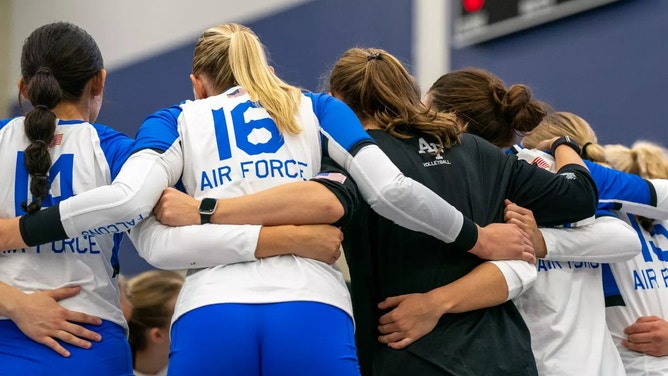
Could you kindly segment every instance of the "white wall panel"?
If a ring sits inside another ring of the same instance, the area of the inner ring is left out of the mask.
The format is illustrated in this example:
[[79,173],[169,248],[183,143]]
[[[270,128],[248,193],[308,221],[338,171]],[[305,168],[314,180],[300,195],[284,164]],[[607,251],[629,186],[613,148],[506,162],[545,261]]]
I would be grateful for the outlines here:
[[[20,52],[23,41],[36,27],[54,21],[68,21],[83,27],[96,39],[102,51],[107,69],[112,70],[160,52],[174,45],[192,40],[208,26],[226,22],[237,22],[244,23],[312,0],[193,0],[189,1],[161,0],[62,0],[54,1],[32,0],[6,0],[11,3],[9,22],[9,69],[3,72],[17,78],[20,73],[19,64]],[[11,93],[15,93],[15,88],[7,88]]]

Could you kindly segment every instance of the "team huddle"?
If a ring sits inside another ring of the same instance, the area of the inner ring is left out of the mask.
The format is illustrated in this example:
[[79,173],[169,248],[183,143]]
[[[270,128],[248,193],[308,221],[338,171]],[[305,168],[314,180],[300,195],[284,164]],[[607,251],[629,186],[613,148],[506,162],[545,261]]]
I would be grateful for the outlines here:
[[[148,114],[134,138],[95,122],[102,103],[106,74],[100,50],[90,34],[73,24],[58,22],[38,27],[25,41],[21,57],[20,99],[31,103],[25,115],[0,121],[0,161],[16,168],[5,177],[0,213],[0,375],[473,375],[662,375],[668,372],[668,269],[663,258],[668,247],[668,154],[661,146],[642,141],[630,147],[597,144],[595,132],[583,118],[534,99],[527,85],[507,86],[494,74],[476,67],[446,72],[422,95],[404,65],[386,50],[353,47],[342,54],[327,76],[324,93],[306,91],[282,81],[269,65],[263,45],[251,29],[231,22],[204,30],[194,49],[191,79],[195,97]],[[158,269],[186,271],[185,280],[177,274],[146,276],[129,284],[131,293],[119,291],[119,246],[123,236],[129,236],[140,256]],[[137,297],[163,290],[154,313]],[[343,250],[350,272],[349,285],[335,263]],[[123,311],[123,299],[130,296],[134,306],[131,316]],[[149,356],[146,343],[159,343],[160,352]]]

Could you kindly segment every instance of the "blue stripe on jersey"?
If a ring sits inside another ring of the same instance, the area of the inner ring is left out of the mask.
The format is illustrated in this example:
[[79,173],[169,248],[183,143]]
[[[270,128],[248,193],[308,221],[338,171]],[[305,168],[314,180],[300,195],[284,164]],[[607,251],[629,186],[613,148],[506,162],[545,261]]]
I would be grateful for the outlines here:
[[7,118],[9,119],[4,119],[0,120],[0,130],[7,124],[15,118]]
[[113,273],[112,278],[119,274],[120,272],[119,250],[124,233],[114,233],[113,236],[113,242],[112,253],[110,261],[113,269]]
[[147,149],[152,149],[161,152],[168,150],[171,146],[179,137],[178,130],[178,118],[183,110],[178,104],[169,108],[162,109],[148,116],[144,121],[137,133],[133,153],[140,150]]
[[335,98],[327,94],[321,93],[304,93],[305,96],[311,98],[313,105],[313,110],[317,117],[323,130],[330,135],[332,139],[346,150],[350,152],[357,145],[361,143],[374,142],[364,130],[359,120],[353,111],[347,105]]
[[[630,174],[602,166],[597,163],[589,161],[585,162],[598,189],[599,196],[599,200],[610,200],[612,199],[633,202],[641,204],[652,205],[651,198],[650,189],[646,181],[637,175]],[[609,204],[602,204],[599,209],[615,209]]]
[[602,264],[602,275],[604,295],[606,299],[606,306],[624,305],[618,285],[615,279],[609,264]]
[[133,149],[134,140],[123,133],[115,130],[107,126],[99,124],[93,124],[93,126],[96,130],[100,141],[101,148],[110,167],[111,173],[111,178],[114,179],[120,170],[123,164],[127,159]]

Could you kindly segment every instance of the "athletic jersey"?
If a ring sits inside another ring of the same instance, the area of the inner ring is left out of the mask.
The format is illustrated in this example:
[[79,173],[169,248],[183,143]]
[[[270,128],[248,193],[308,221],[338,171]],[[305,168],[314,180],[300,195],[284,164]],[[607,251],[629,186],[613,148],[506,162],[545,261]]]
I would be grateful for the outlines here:
[[[423,293],[459,279],[484,261],[467,252],[462,252],[432,237],[400,227],[364,208],[355,214],[352,223],[344,228],[344,248],[351,275],[353,303],[357,327],[356,337],[362,374],[424,374],[420,366],[431,369],[433,374],[470,375],[531,375],[536,373],[528,329],[511,300],[497,306],[464,313],[445,314],[432,331],[402,350],[391,350],[378,341],[377,321],[384,312],[378,312],[377,304],[388,297],[412,293]],[[481,226],[496,222],[503,222],[504,198],[532,209],[540,223],[561,224],[592,216],[596,205],[595,189],[584,167],[573,165],[565,166],[557,175],[517,160],[477,136],[464,133],[460,144],[439,153],[433,141],[419,134],[407,139],[398,139],[382,131],[373,130],[368,132],[399,168],[416,181],[421,182],[444,198]],[[396,364],[393,360],[408,352],[407,361]],[[561,203],[567,200],[573,200],[572,207]],[[512,349],[512,356],[508,356],[506,349]]]
[[634,228],[641,243],[641,252],[629,261],[617,263],[610,263],[604,270],[604,281],[606,292],[606,313],[607,323],[614,341],[619,351],[628,375],[664,375],[668,369],[668,356],[657,357],[630,350],[622,345],[621,341],[628,337],[623,331],[640,317],[656,315],[666,321],[668,314],[668,221],[655,221],[653,227],[648,233],[631,214],[621,217]]
[[531,332],[532,348],[539,375],[624,375],[624,368],[618,352],[613,343],[605,321],[605,308],[601,278],[602,262],[624,261],[638,254],[639,246],[636,235],[627,224],[611,216],[597,217],[593,224],[574,228],[541,228],[548,252],[546,258],[537,260],[538,275],[533,288],[513,300]]
[[[646,213],[665,213],[665,197],[655,194],[663,191],[661,182],[651,183],[637,176],[610,169],[589,161],[585,161],[598,188],[600,215],[592,225],[569,229],[541,228],[548,251],[546,258],[537,262],[538,276],[532,290],[514,299],[531,332],[533,349],[540,375],[626,375],[619,352],[603,319],[606,315],[602,276],[607,267],[604,263],[620,263],[615,265],[626,265],[624,261],[640,257],[640,245],[633,227],[611,216],[609,209],[637,210]],[[519,158],[547,169],[554,165],[554,157],[541,151],[515,146],[515,153]],[[621,217],[626,219],[626,214],[614,212]]]
[[[308,96],[303,97],[297,118],[302,131],[298,134],[281,134],[266,110],[253,105],[244,90],[236,88],[220,95],[182,104],[175,124],[145,125],[159,127],[176,126],[185,167],[181,180],[186,192],[197,198],[209,197],[224,198],[248,194],[286,183],[311,179],[320,169],[321,151],[319,122],[314,113],[313,104]],[[335,306],[352,316],[351,301],[342,275],[336,266],[311,259],[290,255],[281,256],[215,266],[192,273],[188,276],[177,301],[173,320],[192,309],[216,303],[267,303],[293,301],[315,301]],[[254,250],[256,243],[250,243],[244,248]],[[197,252],[213,252],[207,247]]]
[[[0,281],[19,289],[27,293],[75,285],[81,286],[81,291],[73,297],[58,302],[69,310],[80,311],[110,321],[128,329],[120,308],[118,287],[114,269],[118,269],[117,252],[122,234],[113,235],[83,236],[41,244],[31,247],[0,252]],[[111,182],[132,150],[132,139],[106,126],[79,121],[67,121],[59,120],[55,132],[54,139],[49,147],[52,165],[48,173],[49,193],[42,201],[42,207],[53,206],[67,198]],[[0,182],[0,217],[9,218],[25,214],[21,207],[22,201],[32,201],[29,188],[29,175],[24,166],[24,150],[30,143],[24,132],[24,116],[0,122],[0,159],[6,167],[4,177]]]
[[[351,175],[367,203],[378,212],[403,226],[425,232],[464,250],[472,248],[477,239],[476,225],[457,210],[421,184],[405,177],[378,148],[364,130],[356,116],[345,104],[326,94],[304,93],[297,119],[304,129],[298,137],[279,134],[276,126],[264,110],[253,104],[245,90],[236,86],[215,97],[186,103],[159,111],[147,118],[136,136],[135,150],[111,185],[83,193],[49,210],[21,218],[24,238],[27,242],[78,235],[121,231],[132,227],[148,216],[165,187],[175,185],[180,179],[188,192],[196,197],[229,197],[267,188],[275,184],[308,179],[319,169],[319,153],[324,151]],[[233,252],[253,262],[231,268],[230,275],[244,275],[229,285],[224,278],[216,289],[186,282],[175,317],[199,305],[236,300],[246,302],[314,299],[341,307],[350,312],[348,297],[340,273],[331,266],[290,256],[254,261],[250,253],[255,251],[258,230],[242,240],[228,242],[235,247]],[[222,240],[216,252],[195,252],[184,249],[179,256],[182,267],[191,268],[206,266],[213,254],[227,256],[228,243]],[[189,281],[208,281],[228,266],[207,269],[191,275]],[[191,226],[189,234],[212,232],[210,226]],[[191,285],[195,288],[203,288],[206,293],[189,295]],[[160,248],[147,251],[139,250],[144,255],[161,253]],[[191,124],[205,119],[209,127]],[[258,267],[247,274],[234,271]],[[53,218],[56,224],[41,232]],[[271,274],[283,263],[279,275]],[[328,287],[327,291],[317,289],[318,285]],[[185,137],[203,137],[191,141]],[[231,240],[236,234],[227,232]],[[229,286],[239,287],[233,292]]]

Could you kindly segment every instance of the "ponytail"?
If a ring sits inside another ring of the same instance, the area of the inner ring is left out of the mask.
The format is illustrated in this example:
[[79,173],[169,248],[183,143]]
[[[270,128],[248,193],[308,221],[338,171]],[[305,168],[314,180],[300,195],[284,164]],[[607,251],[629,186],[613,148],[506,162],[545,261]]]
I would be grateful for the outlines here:
[[58,83],[49,68],[40,68],[27,84],[27,95],[34,108],[27,113],[24,121],[25,133],[31,143],[25,150],[24,165],[31,177],[30,184],[30,192],[33,197],[32,202],[24,201],[21,205],[22,209],[29,214],[39,211],[41,207],[41,201],[48,193],[49,186],[47,174],[51,165],[51,159],[48,148],[54,137],[57,118],[51,110],[62,100],[62,92]]
[[266,110],[277,124],[279,131],[296,134],[301,131],[295,117],[298,111],[301,98],[301,90],[286,83],[276,76],[268,64],[263,46],[252,30],[244,26],[232,23],[216,26],[205,31],[201,36],[196,46],[193,61],[193,74],[204,74],[211,79],[216,91],[222,92],[235,85],[239,85],[248,91],[251,100]]

